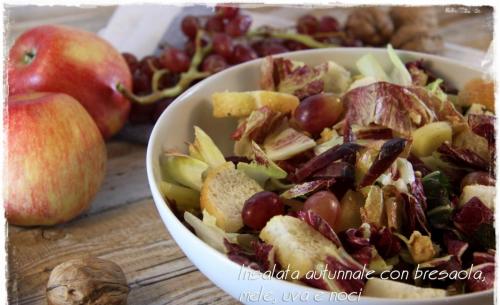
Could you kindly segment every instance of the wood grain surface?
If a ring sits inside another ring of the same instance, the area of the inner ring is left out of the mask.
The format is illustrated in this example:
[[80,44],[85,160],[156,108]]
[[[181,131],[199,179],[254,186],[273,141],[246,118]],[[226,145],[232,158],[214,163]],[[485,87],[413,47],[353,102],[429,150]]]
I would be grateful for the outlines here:
[[[8,227],[8,303],[25,305],[46,304],[45,288],[49,274],[55,266],[69,259],[81,256],[93,255],[116,262],[125,272],[131,292],[128,300],[129,304],[239,304],[235,300],[216,287],[193,266],[170,237],[157,213],[150,195],[145,168],[145,146],[115,140],[108,143],[108,167],[106,179],[90,210],[79,218],[65,225],[48,228],[30,228]],[[6,13],[9,21],[7,29],[7,47],[23,31],[34,26],[47,23],[55,23],[75,26],[92,31],[97,31],[105,25],[115,8],[111,6],[95,8],[87,7],[31,7],[7,7]],[[444,13],[440,15],[441,30],[447,41],[484,50],[489,47],[492,37],[493,18],[489,9],[483,9],[480,15]]]

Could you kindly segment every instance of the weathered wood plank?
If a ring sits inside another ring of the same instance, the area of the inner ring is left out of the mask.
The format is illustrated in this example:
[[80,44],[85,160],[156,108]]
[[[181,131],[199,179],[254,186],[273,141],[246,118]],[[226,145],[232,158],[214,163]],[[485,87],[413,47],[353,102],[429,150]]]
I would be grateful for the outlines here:
[[9,231],[8,257],[9,267],[9,303],[22,305],[29,304],[45,304],[45,286],[51,271],[56,265],[72,258],[88,255],[93,255],[114,261],[121,266],[126,275],[131,289],[130,304],[194,304],[216,301],[225,304],[235,304],[232,299],[206,279],[188,260],[167,233],[152,201],[148,199],[78,220],[65,225],[49,228],[38,228]]
[[149,198],[151,194],[147,180],[146,168],[145,165],[146,147],[142,145],[133,144],[122,141],[115,141],[107,143],[108,157],[107,170],[104,182],[100,190],[94,199],[91,207],[85,215],[94,214],[114,207]]

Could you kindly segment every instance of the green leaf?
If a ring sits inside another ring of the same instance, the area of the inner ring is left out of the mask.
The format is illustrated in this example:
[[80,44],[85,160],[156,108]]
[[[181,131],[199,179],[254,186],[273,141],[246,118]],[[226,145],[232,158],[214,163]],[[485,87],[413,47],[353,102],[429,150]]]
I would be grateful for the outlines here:
[[426,196],[429,210],[433,209],[440,206],[448,206],[451,204],[449,199],[451,187],[450,183],[448,179],[441,171],[435,171],[425,176],[422,180],[422,183],[424,188],[424,192]]

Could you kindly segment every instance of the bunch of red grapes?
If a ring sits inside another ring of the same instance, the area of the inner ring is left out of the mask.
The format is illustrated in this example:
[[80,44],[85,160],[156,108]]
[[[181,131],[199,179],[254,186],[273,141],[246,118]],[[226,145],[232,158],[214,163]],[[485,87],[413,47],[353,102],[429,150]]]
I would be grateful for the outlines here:
[[[164,69],[168,71],[161,76],[156,91],[175,86],[179,79],[180,74],[187,71],[190,67],[192,57],[195,51],[195,40],[198,30],[203,30],[205,34],[201,43],[205,45],[211,40],[212,46],[211,51],[206,54],[198,69],[211,74],[216,73],[228,67],[264,56],[299,50],[308,49],[306,45],[294,40],[285,40],[262,36],[252,36],[247,34],[253,19],[248,15],[242,13],[238,7],[223,5],[217,5],[213,15],[207,16],[187,16],[182,19],[181,29],[187,39],[183,50],[166,46],[160,56],[147,56],[139,60],[133,55],[128,53],[123,54],[129,66],[133,76],[133,93],[139,96],[147,95],[152,93],[152,80],[155,70]],[[332,42],[347,46],[359,46],[358,40],[343,39],[339,41],[337,33],[341,30],[338,22],[334,17],[324,16],[319,19],[311,15],[304,15],[297,21],[296,32],[311,36],[318,41],[328,43]],[[174,98],[166,98],[151,104],[144,104],[133,103],[129,118],[131,123],[154,123],[166,107],[171,103]]]

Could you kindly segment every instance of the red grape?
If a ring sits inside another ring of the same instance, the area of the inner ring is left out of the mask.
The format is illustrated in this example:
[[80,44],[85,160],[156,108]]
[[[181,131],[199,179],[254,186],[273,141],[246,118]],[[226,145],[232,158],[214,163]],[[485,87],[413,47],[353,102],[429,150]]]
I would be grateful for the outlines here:
[[293,51],[304,50],[309,48],[305,45],[299,42],[292,40],[287,40],[283,42],[286,48],[287,47],[289,50]]
[[222,33],[216,33],[213,37],[213,46],[214,52],[218,54],[227,59],[229,59],[231,56],[233,52],[234,47],[233,42],[231,37],[226,34]]
[[151,120],[153,123],[157,121],[157,120],[166,108],[171,104],[174,99],[175,98],[166,98],[156,102],[153,104],[154,108],[151,115]]
[[236,17],[229,21],[227,25],[225,30],[227,34],[233,37],[238,37],[244,35],[248,30],[252,22],[252,20],[250,16],[246,15],[237,15]]
[[272,217],[278,215],[282,215],[284,212],[284,205],[278,195],[272,192],[267,191],[263,191],[253,195],[253,196],[246,200],[242,212],[243,223],[247,226],[255,230],[261,230]]
[[188,70],[190,65],[190,59],[186,52],[180,50],[175,48],[167,48],[163,53],[160,58],[162,65],[167,69],[175,73],[179,73],[184,72]]
[[466,175],[462,178],[461,185],[462,190],[465,186],[470,185],[480,184],[481,185],[494,186],[495,184],[495,179],[487,172],[475,171],[477,172],[472,172]]
[[189,15],[184,17],[181,23],[181,29],[182,31],[188,38],[193,39],[196,37],[197,32],[199,28],[199,23],[198,18],[194,16]]
[[122,55],[126,62],[128,66],[131,73],[135,73],[133,72],[138,68],[139,64],[139,62],[135,56],[133,54],[129,53],[122,53]]
[[223,70],[229,66],[225,59],[221,56],[217,54],[211,54],[204,59],[202,65],[202,71],[211,73],[212,74],[220,71]]
[[132,103],[131,105],[131,109],[129,115],[129,121],[133,124],[139,124],[150,123],[151,121],[151,116],[155,108],[155,104],[144,104]]
[[320,19],[317,30],[319,32],[337,32],[339,29],[339,24],[336,18],[335,18],[331,16],[324,16]]
[[143,73],[141,73],[138,69],[137,71],[133,76],[133,92],[138,95],[143,95],[148,94],[150,93],[152,88],[151,85],[151,76],[147,74]]
[[157,57],[153,56],[147,56],[143,58],[140,60],[138,70],[139,71],[149,77],[151,77],[154,72],[154,68],[161,69],[162,65]]
[[300,128],[314,135],[319,134],[325,127],[330,127],[336,123],[341,116],[343,109],[342,103],[338,95],[325,93],[310,96],[301,101],[294,113],[294,117]]
[[241,45],[242,44],[237,44],[234,48],[233,53],[231,57],[231,63],[236,64],[248,61],[254,59],[258,57],[254,50],[247,46]]
[[319,191],[310,196],[306,201],[303,208],[305,210],[311,210],[320,216],[324,220],[332,227],[334,227],[338,217],[340,210],[340,204],[337,198],[332,192],[328,191]]
[[319,25],[317,18],[311,15],[304,15],[298,19],[297,24],[297,32],[301,33],[302,34],[306,34],[310,35],[316,33]]
[[216,14],[221,17],[225,19],[232,19],[237,16],[239,12],[239,8],[235,6],[225,5],[217,5],[215,9]]
[[206,30],[211,33],[218,32],[224,32],[225,27],[224,20],[221,18],[217,16],[211,16],[207,21],[205,25],[205,30]]
[[289,51],[284,45],[276,41],[261,40],[256,42],[252,45],[253,48],[257,53],[259,57],[262,57],[270,55],[283,53]]

